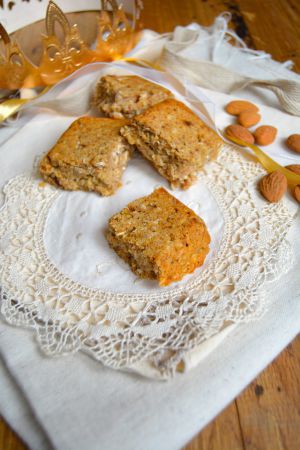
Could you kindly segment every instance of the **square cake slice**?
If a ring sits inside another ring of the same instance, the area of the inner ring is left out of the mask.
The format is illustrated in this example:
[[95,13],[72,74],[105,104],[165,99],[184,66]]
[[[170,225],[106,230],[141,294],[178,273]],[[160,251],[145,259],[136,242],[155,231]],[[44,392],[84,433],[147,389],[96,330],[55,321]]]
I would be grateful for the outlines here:
[[142,154],[148,159],[161,175],[165,177],[170,183],[172,187],[177,187],[186,189],[196,181],[198,172],[204,165],[208,161],[216,157],[223,142],[219,136],[211,129],[192,111],[184,104],[174,99],[168,99],[153,106],[141,114],[133,118],[130,124],[123,127],[120,132],[127,139],[130,144],[135,145]]
[[124,138],[119,134],[120,128],[126,124],[127,120],[119,120],[104,118],[83,117],[74,121],[40,163],[40,172],[44,180],[58,187],[68,190],[75,190],[94,191],[105,196],[112,195],[121,185],[121,178],[132,152],[132,148]]
[[158,188],[152,194],[138,199],[132,202],[120,212],[113,216],[109,221],[107,239],[110,245],[120,257],[128,263],[135,274],[141,278],[157,280],[161,286],[166,286],[173,282],[181,280],[187,274],[191,273],[198,267],[202,265],[209,251],[210,236],[203,220],[197,216],[194,212],[162,188]]
[[137,76],[120,76],[108,75],[102,77],[96,86],[94,97],[94,104],[99,111],[110,117],[117,118],[131,118],[136,115],[141,113],[151,106],[173,96],[170,91],[156,84]]

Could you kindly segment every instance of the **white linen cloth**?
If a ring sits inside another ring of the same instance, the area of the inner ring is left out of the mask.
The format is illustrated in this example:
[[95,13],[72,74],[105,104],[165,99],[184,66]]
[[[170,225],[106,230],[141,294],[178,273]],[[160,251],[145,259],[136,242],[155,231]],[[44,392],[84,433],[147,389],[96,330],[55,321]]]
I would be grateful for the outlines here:
[[[0,408],[9,423],[18,431],[31,448],[83,449],[133,449],[148,448],[179,449],[224,407],[293,339],[300,329],[300,282],[297,268],[300,262],[300,248],[298,236],[299,218],[290,233],[290,239],[294,244],[296,262],[293,269],[284,277],[270,287],[269,295],[273,297],[273,305],[269,312],[258,322],[240,326],[192,371],[167,383],[161,383],[109,370],[82,354],[56,359],[48,359],[40,353],[29,331],[13,328],[0,321],[0,349],[2,369],[1,373]],[[271,109],[261,107],[265,123],[279,123],[281,134],[278,140],[299,128],[299,119]],[[230,100],[229,96],[206,91],[206,95],[218,106],[216,113],[217,125],[221,128],[231,119],[222,112],[222,107]],[[280,145],[274,147],[275,157],[282,163],[292,163],[291,154],[281,149]],[[238,95],[258,101],[258,93],[253,97],[251,91]]]
[[[231,15],[225,12],[216,18],[212,26],[208,27],[203,27],[197,24],[192,24],[187,27],[176,27],[174,32],[158,38],[159,45],[153,45],[150,41],[147,47],[139,49],[138,56],[154,60],[158,59],[160,65],[178,77],[187,79],[191,82],[206,88],[230,94],[246,87],[255,86],[271,91],[275,94],[282,108],[290,114],[300,115],[300,83],[297,75],[287,69],[292,66],[291,60],[281,64],[272,60],[266,52],[249,49],[245,44],[228,26]],[[251,61],[253,69],[249,73],[248,66]],[[236,46],[230,45],[233,40]]]

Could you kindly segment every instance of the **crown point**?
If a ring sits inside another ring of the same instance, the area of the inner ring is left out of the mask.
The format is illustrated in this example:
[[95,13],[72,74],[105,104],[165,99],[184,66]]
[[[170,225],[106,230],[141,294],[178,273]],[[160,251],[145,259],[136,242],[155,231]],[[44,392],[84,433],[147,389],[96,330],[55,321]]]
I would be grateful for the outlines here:
[[[102,9],[98,21],[98,33],[94,49],[89,48],[80,35],[80,30],[76,24],[71,26],[66,16],[61,9],[54,1],[49,0],[45,20],[47,36],[41,35],[43,47],[42,58],[37,66],[28,60],[16,41],[9,36],[3,25],[0,24],[0,38],[4,44],[5,54],[0,56],[0,88],[7,89],[19,89],[26,86],[31,88],[39,86],[54,84],[84,65],[98,61],[111,61],[122,58],[124,54],[134,46],[139,35],[135,27],[139,12],[138,4],[141,0],[134,0],[135,8],[133,14],[133,22],[129,20],[123,8],[123,3],[116,0],[101,0]],[[60,25],[60,36],[62,31],[62,39],[57,34],[56,24]]]

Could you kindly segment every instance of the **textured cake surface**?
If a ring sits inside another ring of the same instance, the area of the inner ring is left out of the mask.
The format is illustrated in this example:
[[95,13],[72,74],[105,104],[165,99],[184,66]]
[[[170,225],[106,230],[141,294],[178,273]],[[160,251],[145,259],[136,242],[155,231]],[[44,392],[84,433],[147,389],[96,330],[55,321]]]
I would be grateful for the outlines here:
[[187,188],[196,181],[198,172],[204,165],[208,161],[215,158],[223,142],[219,136],[212,130],[192,111],[184,104],[174,99],[168,99],[153,106],[141,114],[133,118],[132,122],[121,129],[121,134],[127,139],[129,143],[136,146],[140,151],[153,165],[174,187]]
[[82,117],[71,124],[71,125],[59,139],[54,146],[42,160],[40,164],[40,173],[47,182],[67,190],[79,190],[94,191],[104,195],[112,195],[121,185],[121,178],[133,149],[124,138],[119,133],[121,126],[125,125],[128,121],[104,118]]
[[166,89],[156,84],[137,76],[120,76],[108,75],[102,77],[97,84],[93,102],[99,111],[110,117],[119,118],[130,118],[142,112],[151,106],[164,100],[167,98],[172,97],[172,93]]
[[128,263],[135,274],[142,278],[154,279],[158,281],[161,286],[165,286],[175,281],[181,280],[186,274],[191,273],[198,267],[202,265],[209,250],[210,236],[203,220],[197,216],[194,212],[170,194],[163,188],[158,188],[152,194],[135,200],[109,220],[107,239],[110,245],[122,259]]

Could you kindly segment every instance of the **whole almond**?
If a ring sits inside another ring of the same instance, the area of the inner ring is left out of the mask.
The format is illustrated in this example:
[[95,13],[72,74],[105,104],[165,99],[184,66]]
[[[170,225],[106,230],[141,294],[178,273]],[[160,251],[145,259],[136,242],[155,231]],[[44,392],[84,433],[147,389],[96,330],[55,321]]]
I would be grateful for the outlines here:
[[226,112],[232,115],[238,115],[242,112],[245,111],[249,111],[258,112],[259,110],[257,106],[250,102],[242,100],[235,100],[227,104],[225,108]]
[[253,136],[248,129],[239,125],[230,125],[226,128],[225,132],[226,136],[231,140],[233,140],[230,138],[235,138],[246,143],[247,144],[253,144],[254,142],[254,138]]
[[297,185],[294,190],[294,196],[298,203],[300,203],[300,185]]
[[238,123],[242,126],[247,128],[251,127],[255,125],[260,121],[261,117],[257,112],[247,110],[242,112],[238,115]]
[[288,137],[286,141],[286,145],[287,145],[289,149],[295,152],[300,153],[300,134],[293,134]]
[[292,165],[287,165],[286,168],[295,173],[300,175],[300,165],[294,164]]
[[277,134],[277,128],[268,125],[264,125],[257,128],[254,133],[255,140],[257,144],[262,146],[269,145],[274,142],[275,139]]
[[279,171],[275,171],[267,175],[262,178],[259,184],[259,188],[261,193],[269,202],[274,203],[278,202],[282,198],[285,193],[287,189],[287,180],[285,176]]

